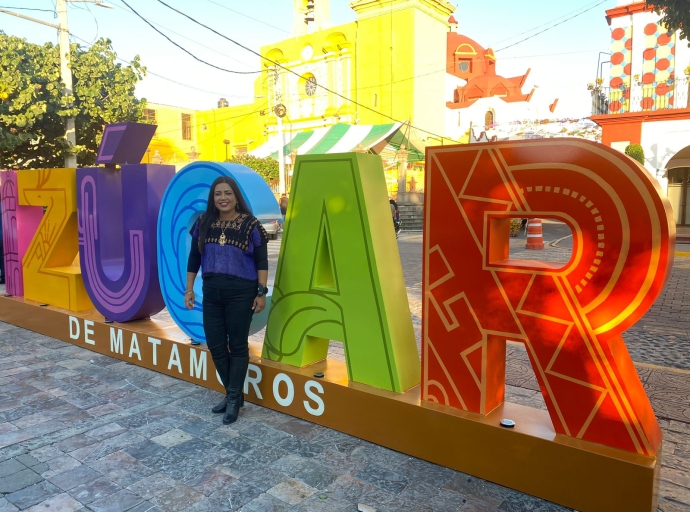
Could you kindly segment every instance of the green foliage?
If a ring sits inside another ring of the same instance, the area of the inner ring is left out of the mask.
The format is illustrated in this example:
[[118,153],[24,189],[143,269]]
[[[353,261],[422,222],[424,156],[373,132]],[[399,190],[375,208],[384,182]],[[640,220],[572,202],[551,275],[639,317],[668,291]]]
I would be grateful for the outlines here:
[[655,0],[651,1],[647,0],[646,5],[654,7],[654,11],[658,14],[662,15],[661,22],[672,33],[680,29],[682,38],[688,41],[690,47],[690,0]]
[[522,219],[520,218],[514,218],[510,219],[510,235],[514,237],[517,236],[522,226]]
[[263,177],[265,181],[269,182],[279,178],[279,162],[269,157],[259,158],[249,155],[243,155],[241,156],[230,157],[229,162],[243,165],[254,170]]
[[638,144],[630,144],[624,149],[625,154],[629,156],[643,165],[645,162],[645,158],[643,148]]
[[[60,75],[60,60],[58,47],[50,43],[40,46],[14,36],[8,36],[0,31],[0,167],[31,168],[63,167],[65,154],[76,153],[79,165],[93,165],[105,123],[141,121],[146,103],[134,97],[135,84],[146,74],[137,55],[132,61],[132,65],[124,67],[115,62],[116,56],[109,39],[101,39],[88,49],[84,49],[75,44],[71,45],[71,64],[73,75],[73,96],[62,96],[63,85]],[[65,126],[67,117],[75,117],[77,146],[70,149],[65,137]]]

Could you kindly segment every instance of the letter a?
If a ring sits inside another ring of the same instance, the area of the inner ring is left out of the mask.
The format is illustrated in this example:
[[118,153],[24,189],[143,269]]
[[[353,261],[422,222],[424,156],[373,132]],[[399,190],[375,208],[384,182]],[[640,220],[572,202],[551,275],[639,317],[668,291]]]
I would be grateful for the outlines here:
[[380,157],[353,153],[300,157],[296,165],[289,208],[262,357],[301,367],[326,358],[330,340],[343,341],[349,380],[401,393],[419,383],[419,361],[400,260],[393,227]]

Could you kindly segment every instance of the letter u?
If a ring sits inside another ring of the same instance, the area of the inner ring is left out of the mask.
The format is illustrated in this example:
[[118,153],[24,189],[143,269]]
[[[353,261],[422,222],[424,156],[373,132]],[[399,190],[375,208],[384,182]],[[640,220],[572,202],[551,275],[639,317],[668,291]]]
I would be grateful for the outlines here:
[[174,174],[174,167],[157,165],[128,165],[120,169],[85,168],[77,170],[78,215],[80,263],[85,286],[89,296],[98,311],[106,318],[120,322],[138,319],[156,314],[165,307],[158,281],[157,240],[157,220],[161,197]]

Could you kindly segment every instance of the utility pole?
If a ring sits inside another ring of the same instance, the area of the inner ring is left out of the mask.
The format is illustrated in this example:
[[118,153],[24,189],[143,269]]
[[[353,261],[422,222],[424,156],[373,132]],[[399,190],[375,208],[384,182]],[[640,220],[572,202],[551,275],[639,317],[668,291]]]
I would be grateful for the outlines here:
[[[73,95],[73,87],[70,57],[71,56],[67,13],[67,0],[57,0],[56,8],[57,12],[59,27],[59,45],[60,57],[61,77],[64,85],[63,96]],[[75,118],[71,117],[66,120],[66,140],[72,149],[76,146]],[[76,155],[72,154],[65,155],[65,167],[70,168],[77,168],[77,160]]]

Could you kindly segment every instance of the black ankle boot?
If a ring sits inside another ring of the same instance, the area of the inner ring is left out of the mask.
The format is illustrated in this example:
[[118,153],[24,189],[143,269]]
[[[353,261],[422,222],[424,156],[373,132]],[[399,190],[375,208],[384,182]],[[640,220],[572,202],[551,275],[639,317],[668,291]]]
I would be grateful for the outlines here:
[[229,399],[225,413],[223,417],[223,424],[226,425],[234,423],[238,419],[240,406],[240,399],[230,400]]
[[240,408],[244,402],[243,388],[249,360],[248,356],[244,358],[236,357],[231,359],[230,369],[228,377],[227,402],[225,414],[223,418],[223,424],[230,424],[235,422],[238,418]]
[[[219,404],[212,408],[212,413],[217,414],[226,412],[228,400],[228,395],[226,394],[222,401]],[[240,407],[244,407],[244,397],[243,394],[240,400]]]
[[228,398],[226,393],[226,395],[223,399],[219,404],[212,408],[212,413],[216,414],[223,413],[226,411]]
[[[229,375],[231,362],[229,357],[221,359],[215,357],[213,360],[218,375],[224,388],[227,390],[229,386]],[[227,400],[227,393],[222,401],[212,408],[211,410],[213,414],[218,414],[226,412]]]

